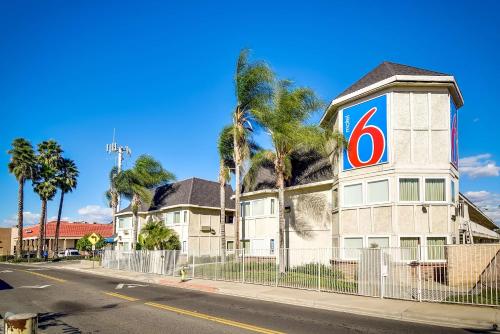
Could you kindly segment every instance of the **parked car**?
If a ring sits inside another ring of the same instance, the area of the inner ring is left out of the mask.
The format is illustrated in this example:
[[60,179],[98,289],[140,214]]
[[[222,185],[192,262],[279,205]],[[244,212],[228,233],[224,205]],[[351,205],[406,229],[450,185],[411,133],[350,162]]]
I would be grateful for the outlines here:
[[58,252],[58,256],[61,257],[67,257],[76,256],[80,256],[80,254],[78,250],[74,249],[65,249],[67,250],[60,251]]

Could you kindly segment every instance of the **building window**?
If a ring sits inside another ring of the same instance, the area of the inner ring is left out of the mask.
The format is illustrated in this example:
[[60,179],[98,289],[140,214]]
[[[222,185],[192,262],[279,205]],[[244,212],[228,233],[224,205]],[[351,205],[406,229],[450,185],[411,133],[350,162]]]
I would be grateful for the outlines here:
[[401,256],[402,260],[412,261],[417,260],[418,260],[418,254],[420,242],[420,239],[417,237],[402,237],[400,240]]
[[270,253],[271,255],[274,254],[275,250],[275,241],[274,239],[270,239]]
[[428,238],[427,239],[427,254],[428,260],[444,260],[445,258],[445,253],[444,255],[445,250],[446,238],[442,237],[430,237]]
[[453,179],[451,182],[451,194],[450,199],[451,197],[451,202],[454,203],[456,202],[456,183]]
[[225,223],[228,224],[233,224],[234,220],[234,216],[232,215],[225,215]]
[[417,178],[402,178],[400,179],[399,180],[399,200],[402,201],[418,201],[420,200],[419,187],[419,179]]
[[368,240],[368,247],[373,248],[388,248],[389,246],[389,238],[387,237],[369,237]]
[[352,184],[354,185],[350,185],[344,186],[344,205],[348,206],[361,205],[363,201],[362,190],[362,184]]
[[229,251],[233,251],[234,249],[234,241],[227,241],[226,244],[226,249]]
[[336,189],[333,189],[332,197],[332,201],[333,207],[334,209],[338,208],[338,188],[334,188]]
[[263,200],[254,200],[256,201],[252,201],[252,216],[261,216],[265,214],[265,210],[264,207],[265,201]]
[[179,211],[177,211],[173,213],[173,216],[174,224],[179,224],[181,221],[181,212]]
[[425,182],[425,200],[428,201],[444,201],[446,200],[445,195],[445,179],[426,179]]
[[165,214],[165,225],[173,225],[174,221],[173,214],[173,212],[169,212]]
[[186,253],[187,251],[187,241],[182,241],[182,247],[181,249],[182,253]]
[[273,215],[275,214],[275,201],[276,203],[275,199],[272,198],[270,201],[270,214]]
[[183,222],[186,223],[187,223],[187,221],[188,211],[183,211]]
[[241,217],[245,217],[250,216],[250,202],[242,202],[241,205]]
[[130,229],[132,226],[132,217],[124,217],[122,218],[118,218],[118,228],[123,229]]
[[354,237],[352,238],[344,238],[345,258],[350,259],[358,259],[359,257],[359,253],[361,248],[363,248],[363,238],[359,237]]
[[242,249],[246,250],[245,251],[245,252],[249,252],[250,250],[250,240],[241,240]]
[[389,199],[389,191],[388,180],[382,180],[380,181],[368,182],[368,187],[367,191],[368,197],[368,203],[374,203],[387,202]]

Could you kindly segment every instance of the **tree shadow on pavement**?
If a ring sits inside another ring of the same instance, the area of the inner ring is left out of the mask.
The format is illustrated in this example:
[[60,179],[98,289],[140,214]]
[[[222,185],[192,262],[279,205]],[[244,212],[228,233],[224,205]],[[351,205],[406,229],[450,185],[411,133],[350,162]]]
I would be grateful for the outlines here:
[[39,313],[38,322],[38,328],[44,330],[50,329],[49,328],[55,332],[60,333],[71,334],[75,334],[84,333],[80,329],[75,327],[68,324],[59,318],[65,317],[69,314],[61,312],[51,312],[49,313]]

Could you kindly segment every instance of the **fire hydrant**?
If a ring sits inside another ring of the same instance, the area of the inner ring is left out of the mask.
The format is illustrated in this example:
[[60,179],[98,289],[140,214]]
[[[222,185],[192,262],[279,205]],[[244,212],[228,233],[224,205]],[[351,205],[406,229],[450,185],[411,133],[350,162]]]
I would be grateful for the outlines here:
[[187,280],[186,277],[186,267],[184,266],[180,268],[182,269],[180,271],[181,275],[181,282],[185,282]]

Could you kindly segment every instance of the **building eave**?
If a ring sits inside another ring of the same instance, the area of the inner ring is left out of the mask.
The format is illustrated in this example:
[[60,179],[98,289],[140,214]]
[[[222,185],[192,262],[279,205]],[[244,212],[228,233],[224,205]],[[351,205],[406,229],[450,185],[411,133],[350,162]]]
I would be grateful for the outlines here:
[[461,107],[464,102],[462,94],[454,77],[455,76],[432,76],[410,75],[395,75],[346,95],[334,99],[326,109],[321,119],[319,124],[323,125],[339,106],[344,105],[352,101],[388,88],[398,86],[427,86],[446,87],[450,89],[457,109]]
[[[162,207],[158,209],[147,211],[139,211],[138,214],[141,215],[145,215],[152,214],[167,210],[179,208],[187,208],[185,207],[192,208],[203,209],[216,210],[220,210],[220,207],[216,207],[204,206],[189,204],[179,204],[175,205]],[[115,214],[115,217],[125,216],[132,215],[132,212],[128,211],[130,212],[123,212]],[[227,208],[224,210],[233,212],[236,210]]]
[[[333,179],[329,180],[328,180],[311,183],[306,184],[287,187],[285,188],[285,192],[316,187],[319,187],[325,185],[333,184]],[[274,188],[272,189],[266,189],[255,191],[243,193],[242,192],[241,197],[247,197],[264,194],[274,194],[278,193],[278,189]]]

